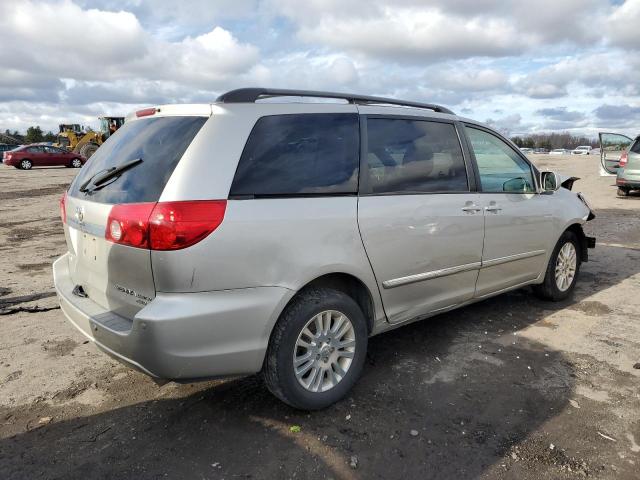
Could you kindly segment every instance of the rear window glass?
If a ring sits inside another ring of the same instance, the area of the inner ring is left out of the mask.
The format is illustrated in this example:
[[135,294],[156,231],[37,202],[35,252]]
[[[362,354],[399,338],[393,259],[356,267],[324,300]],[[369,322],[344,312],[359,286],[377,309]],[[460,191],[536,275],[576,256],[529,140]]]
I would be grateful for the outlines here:
[[630,149],[631,152],[633,153],[640,154],[640,137],[635,140]]
[[357,186],[359,155],[359,122],[357,114],[294,114],[290,115],[266,116],[258,120],[252,131],[242,154],[230,192],[230,196],[264,196],[321,194],[345,194],[357,192]]
[[[181,117],[159,117],[133,121],[126,123],[114,134],[94,153],[73,182],[69,191],[70,195],[102,203],[129,203],[157,201],[181,157],[195,136],[207,120],[207,117]],[[113,182],[91,193],[80,192],[79,188],[88,180],[99,173],[139,158],[144,161],[123,173]]]
[[372,193],[417,193],[440,192],[464,192],[469,191],[465,166],[462,150],[455,128],[452,124],[418,120],[379,118],[371,118],[367,120],[368,140],[368,149],[367,160],[369,168],[369,183]]

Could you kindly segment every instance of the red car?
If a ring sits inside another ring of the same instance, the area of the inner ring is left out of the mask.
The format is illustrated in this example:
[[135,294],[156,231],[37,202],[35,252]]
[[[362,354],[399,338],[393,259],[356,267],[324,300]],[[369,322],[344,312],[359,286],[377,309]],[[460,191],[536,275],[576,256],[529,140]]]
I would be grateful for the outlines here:
[[3,164],[11,166],[21,169],[28,170],[36,166],[64,166],[76,168],[82,167],[85,163],[87,159],[81,155],[74,153],[55,147],[47,145],[32,144],[24,146],[18,148],[4,153],[3,158]]

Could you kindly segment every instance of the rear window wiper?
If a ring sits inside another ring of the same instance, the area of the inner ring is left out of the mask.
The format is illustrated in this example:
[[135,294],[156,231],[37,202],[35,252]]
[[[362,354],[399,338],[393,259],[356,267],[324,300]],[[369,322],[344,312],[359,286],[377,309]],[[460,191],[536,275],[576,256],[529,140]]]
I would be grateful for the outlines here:
[[[116,167],[112,167],[103,172],[99,172],[90,178],[80,186],[79,191],[84,193],[91,192],[104,186],[108,180],[115,178],[125,171],[134,167],[143,162],[143,158],[139,158],[124,163]],[[92,189],[87,188],[91,185],[93,185]]]

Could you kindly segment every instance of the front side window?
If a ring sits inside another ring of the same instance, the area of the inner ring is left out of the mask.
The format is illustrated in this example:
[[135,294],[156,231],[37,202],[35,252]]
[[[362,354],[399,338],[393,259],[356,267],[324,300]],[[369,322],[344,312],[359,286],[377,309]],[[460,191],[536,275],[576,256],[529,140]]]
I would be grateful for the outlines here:
[[497,137],[485,131],[469,127],[465,127],[474,153],[479,172],[482,192],[535,193],[535,185],[530,165],[523,159],[506,143]]
[[244,149],[230,191],[231,196],[254,196],[352,194],[357,192],[359,152],[359,122],[357,114],[289,114],[261,117],[252,130]]
[[430,121],[383,118],[368,118],[367,123],[368,149],[367,158],[371,193],[420,193],[443,192],[465,192],[469,191],[463,154],[454,125]]

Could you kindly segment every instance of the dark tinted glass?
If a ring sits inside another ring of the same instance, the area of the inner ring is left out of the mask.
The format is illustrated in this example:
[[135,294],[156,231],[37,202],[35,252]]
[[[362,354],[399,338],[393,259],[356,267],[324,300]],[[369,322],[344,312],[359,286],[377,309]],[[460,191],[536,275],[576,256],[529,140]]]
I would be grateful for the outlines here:
[[[161,117],[138,120],[126,123],[114,134],[94,153],[73,182],[69,191],[70,195],[102,203],[127,203],[157,201],[168,180],[185,151],[195,136],[206,121],[207,117]],[[123,172],[114,182],[90,194],[79,192],[79,187],[96,174],[138,158],[144,161],[133,168]]]
[[469,190],[462,150],[453,124],[416,120],[370,118],[367,122],[368,144],[369,183],[372,193],[415,193],[438,192],[465,192]]
[[358,116],[354,114],[295,114],[262,117],[253,128],[241,157],[230,192],[232,196],[255,196],[310,194],[357,193],[358,162],[359,154],[359,135]]
[[632,153],[640,154],[640,137],[638,137],[634,142],[631,147],[630,150]]

